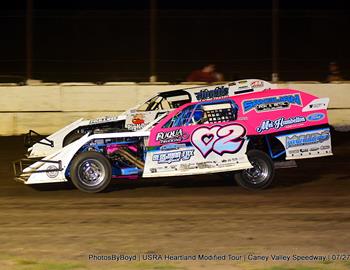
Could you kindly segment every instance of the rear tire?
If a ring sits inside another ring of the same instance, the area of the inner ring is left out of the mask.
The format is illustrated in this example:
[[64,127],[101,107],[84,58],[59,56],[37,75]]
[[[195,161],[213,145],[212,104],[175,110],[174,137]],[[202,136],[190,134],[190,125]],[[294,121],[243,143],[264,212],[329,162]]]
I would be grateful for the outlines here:
[[258,190],[265,189],[269,187],[273,184],[274,180],[275,171],[274,164],[272,160],[265,152],[258,150],[250,150],[247,154],[249,160],[253,166],[253,168],[243,170],[235,174],[234,177],[237,183],[244,188],[250,190]]
[[108,159],[98,152],[89,151],[78,154],[73,160],[71,166],[70,175],[72,182],[79,190],[90,193],[95,193],[100,192],[106,189],[109,185],[111,180],[112,174],[112,170],[111,165]]

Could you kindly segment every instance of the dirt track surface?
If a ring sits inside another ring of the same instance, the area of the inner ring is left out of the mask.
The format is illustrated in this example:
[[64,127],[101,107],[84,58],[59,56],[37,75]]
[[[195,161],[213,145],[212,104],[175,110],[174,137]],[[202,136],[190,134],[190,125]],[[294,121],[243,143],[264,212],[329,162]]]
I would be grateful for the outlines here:
[[231,180],[212,175],[137,181],[124,181],[114,184],[110,192],[98,194],[85,194],[65,184],[44,186],[37,190],[25,185],[12,181],[11,161],[20,158],[23,153],[22,137],[0,137],[1,156],[0,179],[0,269],[48,269],[52,266],[42,266],[36,262],[70,262],[65,267],[52,269],[232,269],[251,269],[245,263],[219,262],[177,262],[170,265],[155,261],[149,262],[122,263],[110,262],[93,262],[88,260],[88,254],[106,255],[113,254],[142,254],[149,253],[183,255],[202,254],[307,254],[327,254],[350,253],[350,148],[349,133],[337,133],[333,137],[334,157],[305,160],[298,163],[298,168],[279,170],[276,175],[278,182],[274,188],[260,192],[248,192],[234,184]]

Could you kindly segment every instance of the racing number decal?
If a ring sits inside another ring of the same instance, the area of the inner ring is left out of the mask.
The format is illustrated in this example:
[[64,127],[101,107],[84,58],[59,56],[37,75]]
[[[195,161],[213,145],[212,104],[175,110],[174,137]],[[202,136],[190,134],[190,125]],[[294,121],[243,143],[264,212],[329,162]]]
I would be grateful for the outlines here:
[[246,134],[246,130],[243,126],[236,124],[233,124],[225,126],[214,126],[210,128],[206,127],[201,127],[195,130],[192,134],[191,141],[194,146],[199,150],[205,159],[212,151],[222,156],[225,153],[234,153],[238,152],[241,148],[244,141],[244,135]]
[[196,129],[192,134],[191,140],[193,145],[199,150],[204,158],[211,152],[213,151],[214,146],[215,142],[219,139],[218,135],[218,131],[220,128],[220,126],[214,126],[210,128],[204,127],[203,127]]
[[218,136],[221,138],[215,142],[213,149],[215,152],[221,155],[224,153],[235,153],[240,150],[244,140],[242,137],[245,135],[245,129],[240,125],[230,125],[222,127],[218,131]]

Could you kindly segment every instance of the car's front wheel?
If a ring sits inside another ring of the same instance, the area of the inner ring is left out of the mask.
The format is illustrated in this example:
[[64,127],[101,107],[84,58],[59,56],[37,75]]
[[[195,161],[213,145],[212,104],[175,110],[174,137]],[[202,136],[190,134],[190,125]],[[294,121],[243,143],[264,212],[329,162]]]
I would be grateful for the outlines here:
[[235,173],[234,177],[237,183],[241,186],[247,189],[252,190],[257,190],[264,189],[269,187],[273,184],[275,171],[274,164],[272,160],[265,152],[258,150],[250,150],[247,154],[249,160],[253,167],[239,172]]
[[100,192],[106,189],[109,185],[111,180],[112,172],[111,165],[108,159],[101,154],[93,151],[89,151],[78,154],[73,160],[71,165],[70,176],[73,183],[78,189],[85,192],[94,193]]

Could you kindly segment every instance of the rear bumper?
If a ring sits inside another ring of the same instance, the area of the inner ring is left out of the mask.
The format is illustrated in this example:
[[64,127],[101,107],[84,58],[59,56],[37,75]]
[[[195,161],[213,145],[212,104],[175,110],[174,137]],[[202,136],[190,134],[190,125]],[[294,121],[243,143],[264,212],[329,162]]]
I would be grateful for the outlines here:
[[[14,180],[22,183],[26,183],[32,174],[37,173],[42,173],[44,172],[48,174],[55,174],[63,170],[61,161],[44,160],[36,159],[31,159],[26,158],[18,160],[17,160],[13,162],[14,178]],[[47,169],[40,169],[44,163],[48,163],[52,164],[52,166],[48,166]],[[36,162],[40,162],[38,166],[33,166]]]

